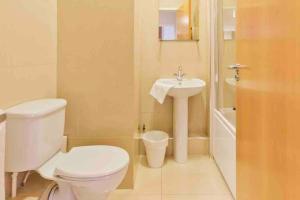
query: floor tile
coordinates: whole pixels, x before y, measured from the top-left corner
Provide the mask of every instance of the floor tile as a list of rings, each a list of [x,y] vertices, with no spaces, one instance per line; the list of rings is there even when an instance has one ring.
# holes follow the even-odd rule
[[[234,199],[230,196],[232,195],[166,195],[162,197],[162,200],[232,200]]]
[[[169,159],[166,164],[162,169],[162,195],[177,194],[211,194],[215,195],[224,194],[230,194],[228,189],[226,185],[213,160],[212,160],[207,156],[190,156],[188,161],[184,164],[177,163],[173,159]]]
[[[17,199],[24,200],[37,200],[40,198],[36,197],[20,197]]]
[[[145,194],[160,195],[162,186],[161,183],[161,168],[149,168],[147,162],[146,157],[142,157],[139,165],[137,170],[137,174],[135,184],[134,193],[137,194]]]
[[[6,199],[8,200],[37,200],[37,199],[40,195],[47,187],[51,182],[40,177],[40,175],[36,173],[32,173],[29,177],[29,178],[25,186],[23,187],[18,188],[17,195],[17,197],[13,199],[11,198]]]
[[[127,189],[120,189],[115,191],[110,195],[108,200],[118,200],[120,199],[125,200],[129,200],[133,199],[133,190]]]
[[[162,199],[161,195],[144,195],[134,194],[130,194],[122,195],[112,194],[109,198],[108,200],[162,200]]]

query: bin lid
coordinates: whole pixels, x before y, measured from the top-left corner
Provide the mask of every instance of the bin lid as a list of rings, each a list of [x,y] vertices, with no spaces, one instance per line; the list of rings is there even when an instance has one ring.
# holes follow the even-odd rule
[[[169,135],[165,132],[157,130],[152,130],[154,131],[145,132],[147,133],[143,134],[142,138],[148,142],[155,143],[161,142],[168,141],[169,137]]]

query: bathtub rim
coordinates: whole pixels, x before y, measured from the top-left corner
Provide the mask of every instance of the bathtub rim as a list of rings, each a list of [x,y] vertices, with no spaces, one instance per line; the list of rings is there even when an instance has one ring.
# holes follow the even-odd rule
[[[231,134],[233,138],[236,138],[236,127],[233,126],[230,122],[219,110],[215,109],[214,112],[215,115],[220,119],[221,119],[225,126],[230,130],[230,134]]]

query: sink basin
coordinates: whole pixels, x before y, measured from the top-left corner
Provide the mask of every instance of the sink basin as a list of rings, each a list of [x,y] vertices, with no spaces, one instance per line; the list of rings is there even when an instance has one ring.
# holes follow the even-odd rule
[[[235,78],[226,78],[225,81],[227,85],[229,90],[231,93],[235,93],[236,91],[237,82]]]
[[[168,95],[173,97],[178,98],[190,97],[200,93],[205,86],[206,84],[203,80],[199,79],[184,79],[184,80],[179,82],[177,79],[160,79],[158,80],[158,84],[160,83],[166,85],[170,84],[171,85],[177,85],[171,89],[170,90],[168,93]]]
[[[174,98],[173,107],[173,124],[174,146],[174,156],[176,161],[180,163],[184,163],[187,161],[188,153],[188,98],[195,95],[200,93],[204,88],[206,84],[204,80],[198,79],[183,79],[181,82],[176,79],[160,79],[155,82],[163,88],[167,86],[173,87],[166,93]]]

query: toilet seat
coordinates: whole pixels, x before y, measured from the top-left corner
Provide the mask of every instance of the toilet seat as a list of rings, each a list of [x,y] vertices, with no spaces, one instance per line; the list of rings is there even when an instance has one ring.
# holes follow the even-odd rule
[[[128,165],[129,161],[129,157],[127,152],[121,148],[112,146],[99,145],[97,146],[85,146],[72,148],[70,152],[66,153],[59,152],[37,170],[41,175],[43,177],[49,180],[55,180],[56,177],[67,180],[74,181],[94,180],[105,176],[113,174],[121,170]]]
[[[116,189],[125,176],[128,168],[129,160],[129,156],[126,151],[118,147],[101,145],[97,146],[84,146],[72,148],[70,152],[66,153],[59,152],[56,154],[42,166],[37,170],[41,176],[49,180],[53,180],[57,186],[50,187],[48,189],[40,200],[73,200],[77,199],[84,200],[88,199],[92,200],[106,200],[110,192]]]

